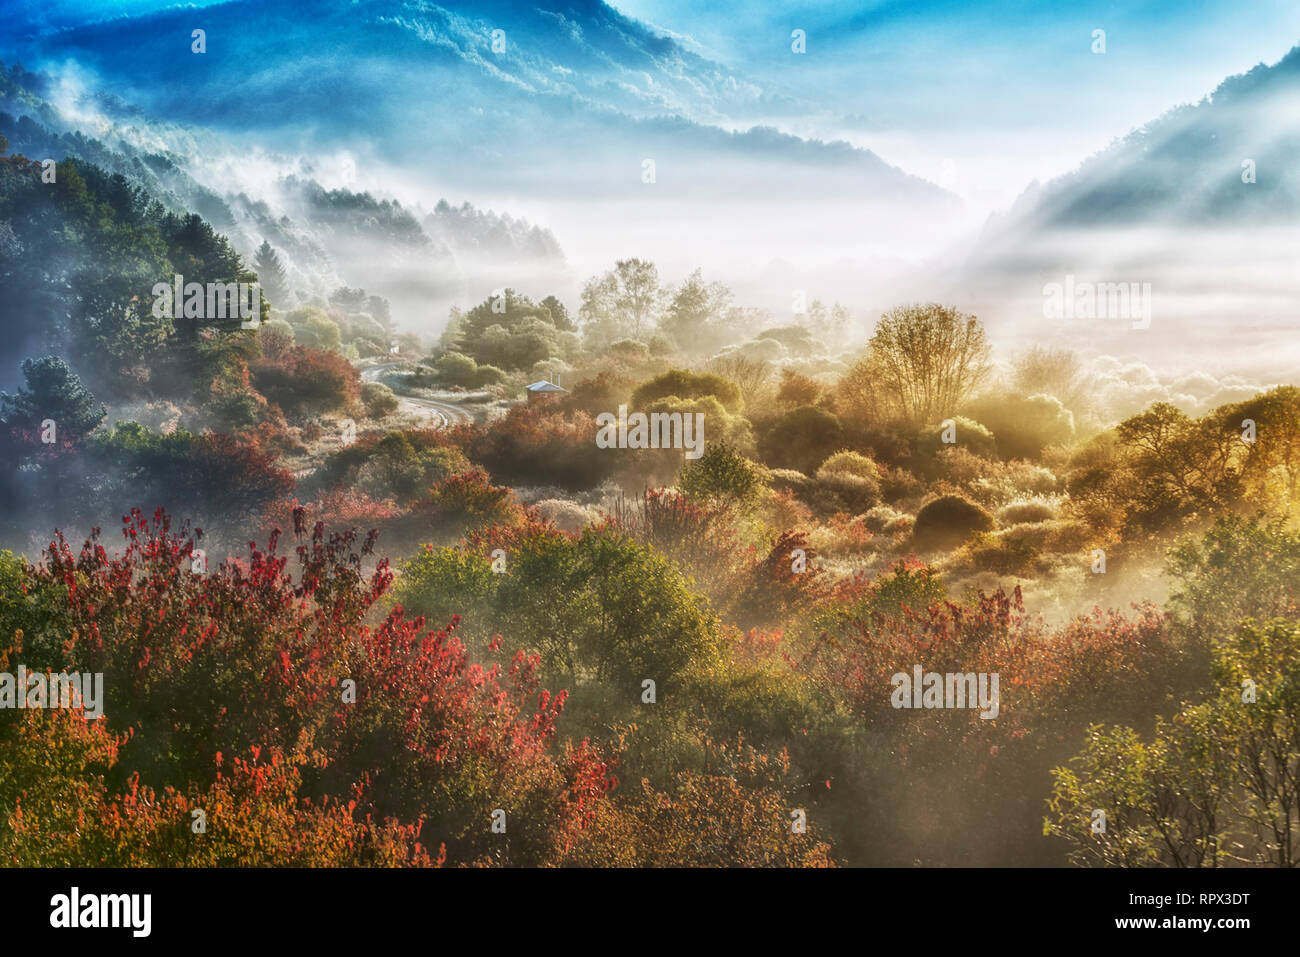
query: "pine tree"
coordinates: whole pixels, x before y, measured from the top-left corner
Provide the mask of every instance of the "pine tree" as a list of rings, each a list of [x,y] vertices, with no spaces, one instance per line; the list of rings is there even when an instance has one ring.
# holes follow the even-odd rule
[[[14,394],[0,393],[0,422],[12,428],[37,430],[44,419],[52,420],[65,438],[75,441],[90,433],[107,416],[107,410],[84,385],[62,357],[46,356],[38,359],[26,358],[21,365],[27,387]]]
[[[268,242],[264,239],[255,256],[254,265],[263,294],[267,301],[280,308],[286,308],[289,304],[286,274],[278,255]]]

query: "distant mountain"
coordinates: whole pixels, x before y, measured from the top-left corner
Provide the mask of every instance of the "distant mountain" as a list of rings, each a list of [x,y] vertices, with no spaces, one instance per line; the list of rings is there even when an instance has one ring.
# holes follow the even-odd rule
[[[1300,215],[1300,53],[1298,46],[1277,63],[1226,79],[1202,102],[1173,109],[1083,162],[1076,171],[1043,185],[1033,184],[1006,214],[992,218],[976,239],[923,281],[980,312],[1005,336],[1023,341],[1052,338],[1073,346],[1121,352],[1134,349],[1141,337],[1163,339],[1170,351],[1195,351],[1200,364],[1252,360],[1273,371],[1296,359],[1300,351],[1279,339],[1279,330],[1294,320],[1295,301],[1300,294],[1300,236],[1295,227]],[[1078,289],[1101,282],[1151,285],[1151,327],[1141,330],[1115,316],[1061,321],[1044,315],[1045,290],[1068,283]]]
[[[976,262],[982,266],[1040,255],[1042,237],[1059,232],[1148,228],[1233,230],[1242,228],[1263,230],[1295,223],[1300,212],[1300,53],[1299,45],[1273,66],[1259,65],[1246,73],[1226,79],[1199,104],[1176,107],[1082,163],[1077,170],[1040,187],[1035,183],[1008,214],[989,223]]]
[[[545,0],[523,5],[506,0],[360,0],[348,4],[310,0],[236,0],[202,9],[179,8],[91,23],[35,37],[11,38],[1,55],[30,66],[76,62],[78,72],[163,120],[256,137],[268,147],[295,150],[364,144],[370,157],[407,169],[417,164],[446,191],[472,194],[484,188],[591,197],[623,195],[641,186],[644,160],[655,160],[661,191],[683,196],[770,190],[778,179],[811,195],[902,200],[936,211],[955,209],[956,199],[928,182],[907,175],[868,151],[787,136],[768,129],[731,130],[728,117],[755,114],[782,96],[693,53],[598,0]],[[193,30],[205,30],[206,53],[191,53]]]
[[[208,165],[200,161],[205,148],[215,148],[212,134],[157,122],[117,98],[90,97],[89,104],[110,110],[119,119],[111,121],[97,111],[90,123],[99,135],[91,137],[76,126],[85,119],[67,115],[42,97],[57,89],[52,79],[15,66],[7,70],[0,63],[0,131],[12,152],[39,159],[76,156],[123,176],[175,213],[197,212],[217,230],[227,235],[248,262],[260,241],[267,240],[280,252],[292,288],[301,299],[325,295],[341,285],[364,286],[393,300],[398,317],[428,325],[445,317],[447,306],[497,279],[480,276],[494,264],[508,263],[518,270],[553,271],[564,267],[564,253],[552,232],[510,215],[480,210],[465,201],[457,208],[442,200],[432,213],[406,209],[398,200],[340,188],[328,190],[310,176],[291,173],[259,186],[255,194],[204,185]],[[157,152],[146,151],[142,143],[155,144]]]

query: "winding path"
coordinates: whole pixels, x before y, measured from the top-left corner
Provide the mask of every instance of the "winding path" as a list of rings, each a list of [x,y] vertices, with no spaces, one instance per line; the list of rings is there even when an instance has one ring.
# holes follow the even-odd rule
[[[453,403],[402,394],[395,391],[401,410],[419,417],[429,417],[439,422],[438,428],[447,428],[454,425],[473,424],[477,419],[462,407]],[[378,382],[383,373],[404,364],[403,362],[392,362],[367,368],[361,371],[362,382]]]

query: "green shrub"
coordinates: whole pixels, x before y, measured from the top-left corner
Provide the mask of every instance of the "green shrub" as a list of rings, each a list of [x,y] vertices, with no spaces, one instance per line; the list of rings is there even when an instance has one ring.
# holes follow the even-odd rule
[[[341,347],[341,334],[338,324],[325,315],[311,315],[296,332],[296,339],[299,344],[324,351],[338,352]]]
[[[744,405],[740,387],[730,380],[714,373],[695,373],[683,370],[673,369],[651,379],[639,386],[632,394],[631,404],[634,409],[644,409],[657,400],[675,396],[681,399],[715,398],[728,412],[739,413]]]
[[[839,473],[848,474],[867,479],[875,480],[879,479],[879,468],[871,458],[855,451],[843,450],[832,455],[823,462],[818,471],[818,478],[824,474]]]
[[[821,408],[805,406],[790,411],[771,424],[760,437],[759,449],[766,464],[779,468],[790,468],[811,474],[837,449],[843,447],[843,432],[839,419],[833,414]]]
[[[993,530],[995,523],[993,517],[982,508],[965,498],[955,495],[946,495],[929,502],[917,514],[913,535],[916,546],[929,550],[953,547],[973,537],[976,533]]]
[[[703,501],[717,501],[735,504],[743,508],[753,507],[764,485],[763,470],[724,442],[709,443],[700,459],[686,462],[678,478],[678,487],[690,497]]]
[[[468,388],[478,386],[478,364],[473,358],[458,352],[448,352],[440,357],[432,364],[440,381],[447,386]]]
[[[367,382],[361,386],[361,400],[366,410],[367,416],[371,418],[381,418],[396,411],[399,404],[398,399],[389,387],[381,383]]]

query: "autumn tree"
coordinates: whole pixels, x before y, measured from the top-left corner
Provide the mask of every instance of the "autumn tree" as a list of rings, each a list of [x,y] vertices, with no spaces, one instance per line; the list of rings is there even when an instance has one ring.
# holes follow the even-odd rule
[[[1120,423],[1115,430],[1115,441],[1107,454],[1074,471],[1068,486],[1080,512],[1088,513],[1097,502],[1108,501],[1129,538],[1180,530],[1185,524],[1207,519],[1234,507],[1242,498],[1241,458],[1246,450],[1238,432],[1228,430],[1216,412],[1196,420],[1168,403],[1160,402]]]
[[[1300,507],[1300,389],[1295,386],[1279,386],[1244,401],[1217,408],[1211,415],[1217,422],[1217,433],[1238,439],[1232,445],[1239,455],[1244,493],[1252,503],[1274,513],[1293,516]]]
[[[716,358],[707,365],[708,370],[737,384],[741,391],[746,408],[752,408],[760,403],[768,392],[772,373],[771,363],[766,360],[746,355],[740,352],[733,351]]]
[[[783,371],[777,393],[777,403],[783,406],[794,407],[816,404],[822,392],[822,386],[815,380],[791,367],[786,367]]]
[[[873,366],[893,410],[918,427],[952,415],[963,399],[978,385],[988,372],[990,349],[983,327],[977,318],[951,307],[932,303],[901,306],[887,312],[877,325],[869,345]]]

